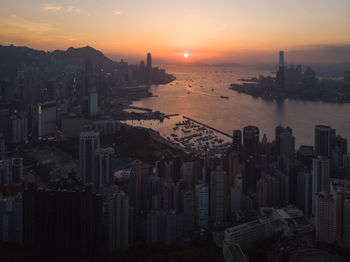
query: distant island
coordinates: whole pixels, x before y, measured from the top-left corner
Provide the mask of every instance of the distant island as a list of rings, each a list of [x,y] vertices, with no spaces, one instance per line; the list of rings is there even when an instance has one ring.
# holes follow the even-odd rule
[[[284,54],[282,50],[280,53],[279,69],[275,77],[269,76],[261,76],[257,77],[238,79],[243,83],[239,84],[231,84],[229,89],[256,97],[260,97],[264,99],[271,100],[298,99],[302,100],[317,101],[340,103],[350,103],[350,71],[344,71],[344,79],[335,79],[317,78],[315,72],[310,67],[306,67],[306,70],[303,71],[301,65],[295,66],[291,65],[288,68],[284,66]]]

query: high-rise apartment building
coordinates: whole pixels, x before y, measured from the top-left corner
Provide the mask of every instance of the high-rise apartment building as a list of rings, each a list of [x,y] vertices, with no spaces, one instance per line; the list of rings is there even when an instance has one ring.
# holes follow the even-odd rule
[[[335,232],[334,209],[334,200],[332,196],[326,193],[322,192],[316,194],[315,203],[315,229],[316,241],[324,242],[329,243],[334,243],[335,239]]]
[[[79,172],[84,184],[89,183],[95,183],[97,178],[96,174],[95,157],[96,151],[100,148],[100,144],[99,133],[90,131],[80,133],[79,157],[79,162],[80,168]]]
[[[207,184],[196,184],[195,187],[196,215],[196,220],[197,226],[204,228],[208,228],[209,204],[209,188]]]

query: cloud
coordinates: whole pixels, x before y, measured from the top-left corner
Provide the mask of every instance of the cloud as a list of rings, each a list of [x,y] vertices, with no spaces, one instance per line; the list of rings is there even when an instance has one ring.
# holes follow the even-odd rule
[[[26,33],[35,34],[45,34],[54,30],[54,28],[52,25],[45,23],[41,23],[28,20],[18,17],[15,15],[11,15],[11,17],[7,19],[2,19],[0,20],[0,24],[3,29],[3,31],[7,31],[7,33],[14,34]]]
[[[42,8],[44,11],[60,11],[62,8],[63,7],[53,4],[44,4]]]
[[[71,42],[75,42],[81,40],[78,38],[69,38],[68,41]]]
[[[117,16],[115,15],[120,15],[121,13],[121,11],[117,10],[113,12],[112,15]]]
[[[73,13],[80,14],[81,12],[81,10],[71,5],[65,6],[61,6],[53,4],[45,4],[42,6],[42,10],[47,11],[57,12],[60,11],[66,11],[68,13]]]
[[[72,12],[74,9],[74,7],[72,6],[68,6],[67,8],[67,12]]]

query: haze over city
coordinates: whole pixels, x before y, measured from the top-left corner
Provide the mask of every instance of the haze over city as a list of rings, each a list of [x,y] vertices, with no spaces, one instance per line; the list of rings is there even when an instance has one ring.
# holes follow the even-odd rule
[[[298,63],[341,63],[350,61],[350,2],[346,0],[309,0],[302,3],[298,1],[261,0],[223,0],[161,1],[157,0],[123,1],[107,0],[103,1],[67,0],[61,1],[23,0],[2,1],[0,12],[0,38],[3,45],[13,44],[51,51],[71,47],[91,46],[114,58],[127,58],[132,61],[137,61],[147,52],[151,50],[154,58],[167,61],[184,61],[212,63],[228,62],[248,64],[271,63],[276,60],[274,55],[278,49],[290,51],[288,61]],[[183,53],[189,53],[189,58],[184,60]],[[310,52],[306,57],[305,51]]]

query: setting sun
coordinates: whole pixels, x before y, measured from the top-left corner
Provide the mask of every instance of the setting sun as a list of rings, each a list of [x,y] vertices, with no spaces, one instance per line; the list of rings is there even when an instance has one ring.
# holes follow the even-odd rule
[[[184,55],[184,59],[185,57],[186,59],[189,57],[188,53],[185,53]]]

